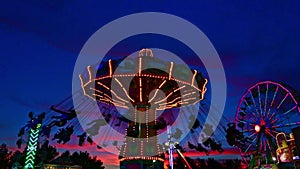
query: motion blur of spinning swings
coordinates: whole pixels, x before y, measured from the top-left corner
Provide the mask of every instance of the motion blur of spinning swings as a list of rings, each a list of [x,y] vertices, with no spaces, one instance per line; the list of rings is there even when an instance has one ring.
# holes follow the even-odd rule
[[[118,140],[109,140],[109,130],[101,130],[101,128],[109,125],[109,127],[125,135],[125,131],[127,131],[127,136],[136,137],[141,134],[139,130],[133,130],[138,126],[128,125],[131,121],[117,111],[115,106],[103,103],[97,103],[102,116],[96,118],[92,117],[84,117],[87,125],[86,130],[83,130],[81,125],[77,118],[83,112],[76,112],[73,106],[73,101],[72,97],[79,97],[82,101],[82,105],[86,106],[84,110],[91,112],[95,110],[89,109],[89,103],[94,101],[89,98],[81,98],[82,91],[78,91],[78,96],[75,94],[71,97],[67,98],[58,104],[50,107],[50,109],[47,113],[43,113],[35,118],[32,112],[29,113],[29,120],[26,125],[21,128],[18,134],[17,146],[20,148],[28,136],[26,134],[36,123],[41,115],[43,119],[40,137],[40,143],[44,142],[48,144],[50,140],[53,144],[65,144],[74,140],[72,136],[76,136],[76,139],[78,146],[82,146],[87,142],[91,145],[95,145],[99,150],[103,147],[112,146],[119,150],[124,143]],[[165,113],[158,118],[155,127],[159,133],[166,131],[167,127],[174,122],[176,118],[182,118],[181,121],[189,119],[189,131],[183,131],[178,127],[172,127],[171,139],[182,141],[174,143],[174,148],[181,152],[192,151],[196,151],[208,156],[213,151],[220,153],[224,152],[223,146],[228,147],[226,140],[231,139],[226,136],[225,130],[230,130],[230,126],[226,126],[227,118],[222,118],[221,122],[216,126],[206,123],[206,119],[211,108],[218,113],[218,110],[211,104],[207,98],[204,98],[199,106],[199,110],[194,106],[189,106],[182,108],[182,116],[178,116],[177,108],[168,110],[169,112]],[[107,140],[101,143],[96,144],[93,140],[97,135],[99,135]],[[169,148],[161,142],[161,146],[165,146],[165,150]],[[196,115],[191,115],[190,112],[194,112],[197,111]],[[212,120],[219,119],[218,117],[211,117]],[[183,137],[183,133],[188,133],[184,138]],[[131,115],[128,111],[124,113]]]

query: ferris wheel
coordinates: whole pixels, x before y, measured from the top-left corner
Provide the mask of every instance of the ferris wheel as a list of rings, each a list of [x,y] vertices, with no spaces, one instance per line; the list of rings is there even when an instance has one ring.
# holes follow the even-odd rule
[[[247,165],[251,164],[254,161],[258,161],[261,163],[269,164],[276,160],[276,151],[277,147],[276,142],[276,135],[281,132],[288,134],[292,133],[291,129],[297,126],[300,126],[300,115],[299,96],[293,89],[286,85],[270,81],[263,81],[254,85],[247,90],[240,100],[236,113],[234,126],[237,132],[235,146],[239,147],[243,159]]]

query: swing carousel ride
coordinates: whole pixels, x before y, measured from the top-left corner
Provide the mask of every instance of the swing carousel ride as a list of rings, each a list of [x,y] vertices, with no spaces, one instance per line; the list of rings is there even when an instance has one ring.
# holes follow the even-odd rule
[[[100,152],[104,149],[119,154],[120,168],[149,167],[163,168],[166,163],[173,169],[173,155],[176,151],[181,160],[185,162],[187,167],[191,168],[185,158],[184,152],[196,151],[201,156],[208,156],[215,152],[220,154],[224,152],[223,146],[227,148],[231,146],[238,147],[242,158],[246,165],[251,168],[280,161],[276,136],[281,133],[290,134],[293,127],[300,126],[299,117],[300,110],[299,103],[300,98],[296,91],[287,85],[269,81],[259,82],[248,89],[240,100],[236,113],[234,122],[230,122],[223,116],[219,125],[214,127],[208,123],[205,123],[210,108],[214,109],[214,107],[205,96],[207,90],[206,86],[208,81],[197,70],[183,69],[180,64],[162,60],[154,57],[151,49],[144,49],[138,52],[138,57],[130,58],[125,61],[108,59],[103,61],[98,65],[90,66],[79,76],[82,89],[60,103],[51,107],[49,112],[43,113],[36,117],[30,111],[29,115],[30,121],[19,130],[17,145],[20,148],[24,142],[29,146],[28,150],[33,150],[29,153],[26,165],[30,167],[34,167],[34,156],[38,141],[42,144],[64,144],[76,141],[79,147],[88,143],[95,146]],[[80,109],[74,109],[72,97],[81,98]],[[89,105],[97,103],[97,111]],[[155,68],[144,68],[152,65],[158,66]],[[118,133],[122,137],[117,137]]]
[[[79,111],[75,110],[73,106],[72,98],[68,98],[56,105],[50,107],[51,111],[47,113],[40,131],[40,141],[45,140],[55,141],[59,144],[64,144],[71,141],[71,135],[77,135],[78,139],[78,145],[81,146],[87,141],[91,144],[96,144],[98,149],[111,149],[112,146],[119,153],[119,158],[121,167],[129,168],[138,165],[163,167],[166,149],[172,155],[175,149],[184,152],[188,149],[204,153],[209,156],[209,149],[223,153],[221,142],[216,140],[211,134],[203,135],[203,142],[198,141],[199,134],[202,129],[208,134],[213,127],[208,124],[202,126],[206,118],[209,106],[205,106],[204,95],[207,89],[206,88],[207,81],[197,70],[183,69],[181,65],[176,63],[164,61],[154,57],[151,49],[144,49],[139,52],[139,56],[128,60],[122,65],[121,60],[111,60],[103,61],[99,66],[88,66],[87,71],[80,74],[80,79],[82,86],[82,91],[78,91],[73,97],[77,97],[86,96],[82,101],[82,105]],[[25,131],[30,129],[31,121],[19,131],[18,148],[25,140]],[[100,117],[90,117],[94,110],[88,105],[96,102],[101,113]],[[121,139],[110,140],[112,131],[120,133],[126,139],[120,140]],[[191,129],[191,132],[174,125],[178,119],[182,122],[188,124],[187,128]],[[85,121],[84,131],[77,118],[78,116]],[[147,65],[159,65],[159,68],[143,69]],[[173,157],[169,157],[169,165],[173,166]],[[198,112],[197,106],[200,101],[202,103]],[[97,72],[93,78],[92,73]],[[166,136],[160,139],[160,135]],[[181,154],[183,161],[185,157]],[[183,139],[186,134],[189,136]],[[168,125],[170,129],[167,131]]]
[[[121,167],[130,168],[137,166],[155,166],[159,168],[163,168],[164,156],[164,150],[160,145],[158,139],[158,130],[166,130],[167,125],[172,125],[175,119],[166,118],[171,113],[170,110],[190,105],[194,105],[204,98],[207,80],[195,70],[192,76],[181,75],[182,79],[175,78],[172,74],[174,70],[182,68],[170,61],[168,64],[162,64],[162,62],[154,57],[151,49],[144,49],[139,52],[139,57],[133,60],[131,64],[136,66],[122,66],[111,60],[108,60],[107,68],[102,68],[97,70],[108,70],[110,71],[97,72],[96,79],[91,79],[91,67],[87,67],[88,75],[80,75],[80,78],[84,94],[88,97],[95,96],[95,101],[102,103],[111,104],[117,107],[121,107],[127,111],[125,115],[120,114],[121,119],[127,119],[128,125],[125,132],[126,138],[120,150],[120,155]],[[161,65],[162,67],[158,69],[154,68],[143,69],[146,64],[150,64]],[[114,80],[118,85],[112,85]],[[93,80],[95,85],[90,85]],[[118,67],[119,71],[113,71]],[[183,78],[188,76],[188,80]],[[163,95],[158,93],[163,91]],[[129,85],[125,83],[129,81]],[[161,120],[156,119],[161,118]]]

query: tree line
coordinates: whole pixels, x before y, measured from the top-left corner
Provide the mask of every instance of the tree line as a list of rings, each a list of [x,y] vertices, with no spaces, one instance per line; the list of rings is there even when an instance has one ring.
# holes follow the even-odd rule
[[[57,150],[56,147],[49,145],[49,144],[48,140],[38,147],[36,154],[35,163],[37,166],[41,166],[43,164],[48,164],[71,165],[78,165],[82,167],[84,169],[104,169],[103,162],[100,160],[95,156],[91,156],[87,151],[83,152],[82,151],[78,152],[74,152],[72,153],[68,151],[66,151],[60,154]],[[23,151],[18,150],[14,151],[10,151],[5,143],[0,146],[0,168],[3,169],[11,169],[14,164],[18,164],[22,166],[24,165],[26,156],[26,146]]]

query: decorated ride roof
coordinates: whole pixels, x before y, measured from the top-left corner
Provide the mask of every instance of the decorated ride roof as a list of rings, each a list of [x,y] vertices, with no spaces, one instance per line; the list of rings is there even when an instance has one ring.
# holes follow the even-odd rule
[[[130,105],[146,107],[154,106],[156,109],[160,110],[188,105],[195,104],[202,100],[207,89],[206,87],[207,79],[203,78],[201,73],[198,73],[197,70],[192,70],[184,65],[166,61],[153,56],[152,50],[148,49],[142,49],[139,53],[139,57],[126,59],[126,61],[109,59],[108,61],[103,61],[100,65],[87,67],[87,72],[80,75],[81,82],[83,91],[85,95],[98,101],[129,109]]]

